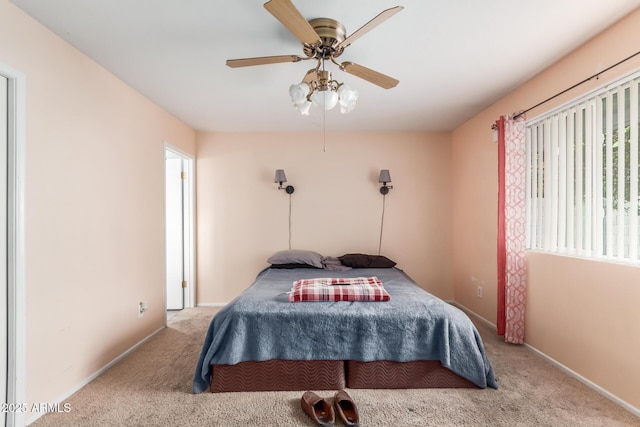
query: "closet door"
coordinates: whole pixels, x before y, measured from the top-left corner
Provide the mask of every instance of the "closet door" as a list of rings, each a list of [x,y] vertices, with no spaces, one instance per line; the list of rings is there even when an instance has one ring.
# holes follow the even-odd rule
[[[182,160],[178,158],[167,158],[165,170],[165,199],[166,233],[166,298],[168,310],[179,310],[184,308],[184,290],[183,286],[184,276],[184,240],[183,173],[183,167]]]

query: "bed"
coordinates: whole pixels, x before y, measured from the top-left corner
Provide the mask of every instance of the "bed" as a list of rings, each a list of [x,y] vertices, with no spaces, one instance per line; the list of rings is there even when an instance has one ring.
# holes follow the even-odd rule
[[[199,393],[208,389],[213,392],[298,390],[333,390],[345,388],[370,388],[497,387],[492,366],[486,355],[479,333],[468,317],[462,311],[426,292],[399,268],[355,268],[343,271],[314,268],[297,268],[295,263],[282,268],[269,267],[260,272],[251,286],[214,316],[208,329],[194,375],[193,392]],[[293,282],[303,279],[375,277],[379,279],[390,297],[388,301],[365,302],[351,301],[292,302],[289,297]]]

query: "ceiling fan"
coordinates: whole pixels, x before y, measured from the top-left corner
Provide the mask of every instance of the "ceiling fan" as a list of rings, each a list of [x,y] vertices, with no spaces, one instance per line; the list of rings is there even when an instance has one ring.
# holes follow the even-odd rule
[[[318,65],[307,72],[301,84],[291,87],[292,100],[303,114],[307,114],[312,95],[314,100],[324,106],[327,111],[337,104],[339,91],[343,92],[342,97],[352,104],[345,109],[350,110],[355,104],[357,93],[352,89],[344,87],[340,90],[342,84],[332,80],[330,72],[324,70],[324,61],[331,61],[341,70],[370,82],[385,89],[393,88],[398,84],[398,80],[358,64],[348,61],[339,63],[336,60],[348,46],[368,32],[403,9],[402,5],[385,10],[347,37],[345,28],[340,22],[329,18],[318,18],[307,21],[290,0],[271,0],[263,4],[265,8],[302,43],[303,56],[295,55],[284,55],[226,60],[226,65],[232,68],[301,61],[315,59]]]

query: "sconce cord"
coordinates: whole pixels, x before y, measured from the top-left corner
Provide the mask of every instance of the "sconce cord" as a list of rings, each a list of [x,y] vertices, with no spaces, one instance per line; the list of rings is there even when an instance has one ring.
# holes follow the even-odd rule
[[[289,234],[289,240],[288,242],[289,250],[291,250],[291,234],[292,214],[292,197],[290,192],[289,194],[289,216],[288,220]]]
[[[385,206],[386,195],[384,193],[383,196],[383,201],[382,208],[381,223],[379,241],[378,255],[380,255],[381,251],[382,239],[384,222]]]

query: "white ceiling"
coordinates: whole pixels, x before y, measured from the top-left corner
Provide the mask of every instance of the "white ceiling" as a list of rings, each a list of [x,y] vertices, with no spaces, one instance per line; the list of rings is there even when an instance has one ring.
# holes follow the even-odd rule
[[[638,0],[353,0],[292,0],[305,18],[328,17],[340,21],[350,34],[385,9],[398,5],[405,6],[403,10],[349,46],[338,60],[355,62],[401,80],[396,88],[386,90],[337,69],[332,70],[334,78],[357,89],[360,95],[355,110],[343,116],[336,108],[326,113],[326,129],[331,130],[452,130],[640,5]],[[313,108],[310,117],[301,116],[290,104],[288,85],[299,82],[311,66],[309,61],[231,69],[225,65],[225,59],[292,54],[304,56],[300,44],[263,6],[264,0],[231,0],[224,2],[212,0],[10,0],[17,6],[153,101],[199,131],[294,131],[320,129],[324,118],[321,109]],[[598,71],[585,69],[585,78]],[[542,99],[554,94],[539,94]]]

